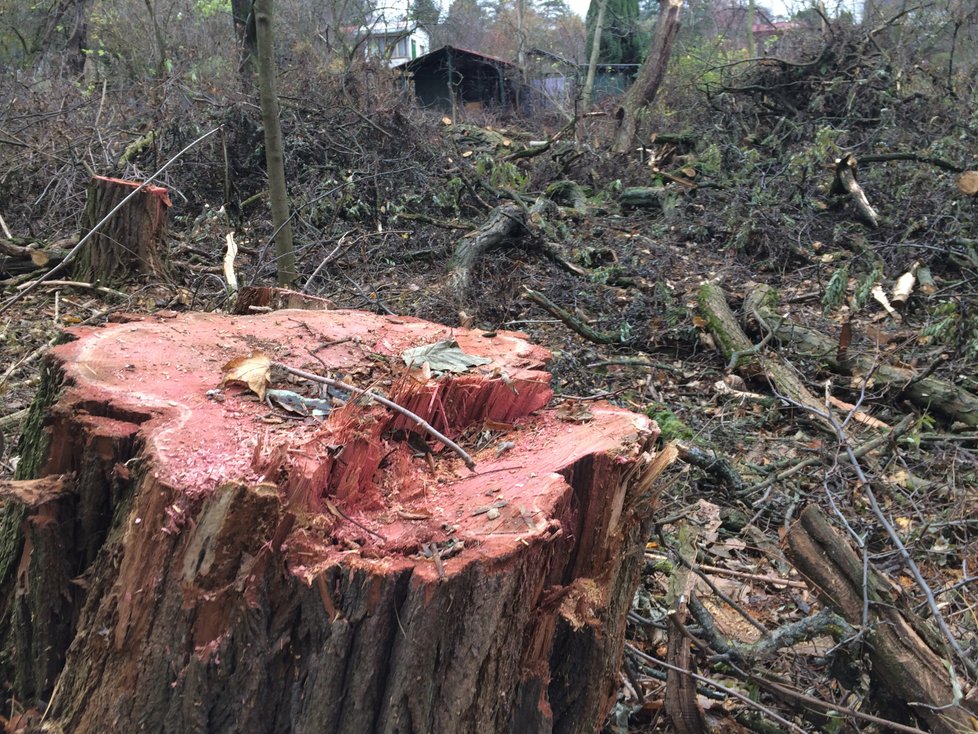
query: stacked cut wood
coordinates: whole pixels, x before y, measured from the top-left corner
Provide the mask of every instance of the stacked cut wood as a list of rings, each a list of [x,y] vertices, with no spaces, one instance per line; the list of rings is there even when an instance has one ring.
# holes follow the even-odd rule
[[[0,499],[0,673],[19,702],[47,707],[45,725],[61,731],[358,732],[592,732],[599,729],[616,695],[626,616],[638,578],[662,455],[653,451],[658,428],[647,418],[598,402],[551,409],[547,351],[510,332],[486,333],[358,312],[285,310],[256,316],[173,314],[74,332],[75,340],[54,350],[27,427],[21,465],[26,480],[7,484]],[[255,352],[382,393],[458,443],[476,463],[474,471],[412,419],[355,395],[326,411],[288,411],[239,387],[218,388],[225,362]],[[445,340],[486,363],[439,377],[427,368],[408,370],[401,357],[406,349]],[[331,400],[273,370],[272,386],[312,400]]]

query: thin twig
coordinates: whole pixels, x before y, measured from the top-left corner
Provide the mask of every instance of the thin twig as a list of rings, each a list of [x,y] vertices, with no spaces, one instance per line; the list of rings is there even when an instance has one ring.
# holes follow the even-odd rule
[[[933,592],[905,545],[879,505],[869,479],[864,472],[854,449],[845,430],[830,410],[819,411],[813,407],[799,403],[786,396],[777,396],[802,410],[818,414],[833,426],[841,447],[845,452],[854,470],[869,504],[872,512],[897,550],[924,596],[933,617],[948,645],[955,653],[969,673],[974,673],[974,666],[965,653],[949,628],[945,619],[939,609]],[[954,669],[951,665],[948,670],[954,675]]]
[[[110,288],[86,282],[66,280],[55,280],[42,282],[45,287],[59,288],[62,287],[72,287],[86,289],[91,289],[104,294],[125,298],[130,298],[129,294]],[[34,284],[25,284],[18,287],[20,289],[35,288]]]
[[[886,434],[874,438],[855,449],[855,453],[858,458],[901,435],[911,428],[917,420],[913,414],[908,414]],[[816,464],[823,460],[821,456],[814,456],[803,460],[783,471],[771,476],[750,488],[745,494],[750,494],[767,488],[790,477],[804,469]],[[761,504],[766,499],[766,495],[754,503],[755,507]]]
[[[280,362],[273,362],[272,364],[295,376],[359,395],[377,402],[411,420],[428,433],[456,453],[470,470],[475,471],[476,464],[467,452],[432,426],[419,416],[394,402],[372,391],[361,389],[338,380],[321,376],[314,373],[291,367]]]
[[[678,667],[648,655],[630,643],[626,643],[626,648],[643,661],[688,675],[694,679],[707,685],[714,687],[732,697],[737,699],[751,708],[759,711],[773,720],[785,726],[790,730],[799,734],[806,734],[803,729],[778,714],[773,710],[753,700],[746,695],[717,682],[688,670]]]

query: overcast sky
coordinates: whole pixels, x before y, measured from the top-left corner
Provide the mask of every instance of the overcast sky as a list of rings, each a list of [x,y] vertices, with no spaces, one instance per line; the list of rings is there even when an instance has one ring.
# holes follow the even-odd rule
[[[788,17],[791,13],[812,5],[812,0],[758,0],[757,5],[770,9],[776,17]],[[835,6],[839,6],[844,9],[851,9],[862,4],[862,0],[831,0],[825,3],[831,15]],[[590,0],[568,0],[571,9],[583,18],[586,14]]]

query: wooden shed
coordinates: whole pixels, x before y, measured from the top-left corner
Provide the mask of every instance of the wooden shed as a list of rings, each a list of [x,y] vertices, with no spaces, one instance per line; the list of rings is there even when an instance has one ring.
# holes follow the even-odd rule
[[[515,110],[518,100],[519,73],[516,65],[499,58],[460,48],[445,46],[439,49],[397,66],[413,84],[414,91],[417,99],[422,106],[439,108],[455,116],[459,109]]]

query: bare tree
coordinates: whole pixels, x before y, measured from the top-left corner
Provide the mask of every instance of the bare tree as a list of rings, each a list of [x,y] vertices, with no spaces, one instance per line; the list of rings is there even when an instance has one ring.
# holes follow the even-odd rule
[[[254,67],[257,54],[257,45],[255,19],[251,0],[232,0],[231,4],[233,24],[240,54],[239,72],[246,89],[251,89],[253,82]]]
[[[604,28],[604,21],[608,0],[598,0],[598,7],[593,34],[590,54],[582,98],[582,107],[584,114],[590,110],[597,64],[600,54],[601,38]]]
[[[634,83],[629,89],[618,111],[619,126],[613,148],[617,152],[624,152],[630,148],[634,141],[641,112],[653,101],[661,83],[671,54],[672,46],[679,29],[680,15],[684,0],[659,0],[660,10],[647,57],[640,70]]]
[[[266,162],[276,253],[277,277],[279,285],[286,286],[292,283],[296,277],[295,260],[285,175],[282,136],[277,95],[272,23],[273,13],[273,0],[254,0],[253,9],[256,24],[257,50],[257,65],[259,80],[260,102],[264,131]]]

